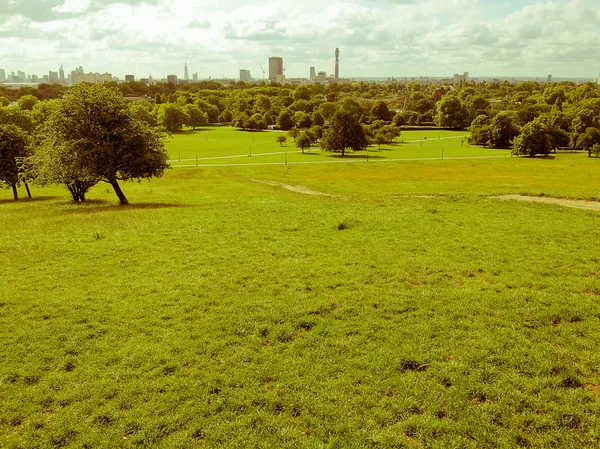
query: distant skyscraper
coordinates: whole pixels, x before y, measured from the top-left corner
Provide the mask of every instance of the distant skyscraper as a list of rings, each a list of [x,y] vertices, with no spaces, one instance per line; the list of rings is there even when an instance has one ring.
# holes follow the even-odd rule
[[[0,69],[0,82],[5,82],[6,80],[6,73],[4,69]]]
[[[240,69],[240,80],[246,82],[250,82],[251,80],[251,74],[250,70]]]
[[[178,84],[178,80],[177,75],[171,74],[173,75],[167,75],[167,82],[170,83],[177,85]]]
[[[103,74],[102,75],[102,82],[108,82],[112,81],[112,75],[109,73],[105,73]]]
[[[316,71],[315,67],[310,67],[310,78],[309,78],[312,82],[316,77]]]
[[[193,73],[192,78],[193,76],[193,81],[198,81],[198,73],[196,72],[197,73]]]
[[[49,71],[48,79],[50,83],[56,83],[59,81],[58,72]]]
[[[188,70],[187,63],[185,63],[184,70],[184,80],[188,81],[189,79],[189,75]]]
[[[339,77],[339,48],[336,47],[335,54],[335,78],[338,79]]]
[[[284,72],[283,65],[283,58],[279,57],[269,57],[269,80],[273,82],[278,82],[278,77],[282,80]]]
[[[65,79],[63,65],[61,65],[59,69],[59,80],[61,83],[65,83]]]
[[[27,78],[25,72],[18,70],[17,73],[17,78],[19,79],[19,83],[20,82],[26,81]]]
[[[552,82],[552,76],[550,73],[547,78],[547,82],[550,83]]]
[[[135,80],[135,76],[133,75],[125,75],[125,82],[134,82]]]

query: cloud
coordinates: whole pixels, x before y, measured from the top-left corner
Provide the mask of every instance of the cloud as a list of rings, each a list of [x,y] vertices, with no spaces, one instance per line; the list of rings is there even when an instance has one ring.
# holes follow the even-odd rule
[[[89,8],[92,0],[64,0],[64,2],[62,5],[56,6],[50,10],[53,12],[75,14],[80,14],[86,12]]]
[[[490,0],[395,0],[302,0],[257,0],[251,5],[245,0],[0,0],[0,60],[5,65],[29,65],[28,71],[43,73],[63,62],[66,67],[84,65],[86,69],[124,74],[151,71],[157,75],[181,71],[186,59],[191,71],[198,71],[201,76],[237,75],[239,68],[248,68],[260,74],[259,61],[266,66],[269,55],[283,56],[288,76],[306,76],[309,65],[332,72],[334,47],[340,45],[343,76],[440,76],[463,72],[486,75],[502,74],[521,75],[553,71],[554,75],[594,75],[600,68],[600,11],[595,0],[511,0],[492,7]]]

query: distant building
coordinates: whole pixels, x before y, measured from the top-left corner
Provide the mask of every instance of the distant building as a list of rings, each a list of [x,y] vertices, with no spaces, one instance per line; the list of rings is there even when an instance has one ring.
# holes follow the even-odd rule
[[[125,75],[125,82],[134,82],[135,80],[135,76],[133,75]]]
[[[27,77],[24,71],[18,70],[17,73],[17,77],[19,80],[19,82],[23,82],[26,81]]]
[[[315,81],[317,83],[323,84],[327,83],[328,79],[327,77],[327,73],[323,71],[320,71],[315,78],[314,82]]]
[[[279,57],[269,57],[269,80],[275,82],[280,82],[278,79],[285,81],[284,74],[283,58]]]
[[[141,78],[140,81],[141,84],[148,85],[150,84],[148,78]]]
[[[250,70],[240,69],[240,81],[249,82],[252,80]]]
[[[96,84],[97,82],[97,78],[95,73],[89,72],[91,73],[85,74],[84,75],[84,82],[92,84]]]
[[[547,78],[547,83],[551,83],[552,81],[552,76],[550,73]]]
[[[111,82],[112,80],[112,75],[109,73],[105,73],[101,75],[102,82]]]
[[[311,66],[310,69],[310,78],[309,76],[310,81],[314,81],[316,77],[316,70],[314,66]]]
[[[335,79],[339,79],[339,48],[336,47],[335,52]]]
[[[61,65],[59,69],[59,79],[60,83],[64,84],[66,82],[64,72],[63,66]]]
[[[83,83],[85,79],[85,75],[82,73],[75,73],[74,75],[73,82],[74,84],[79,83]]]
[[[58,83],[59,81],[59,76],[58,72],[49,71],[48,80],[51,83]]]
[[[4,69],[0,69],[0,82],[5,82],[6,80],[6,73]]]
[[[459,83],[463,82],[465,83],[469,82],[469,73],[465,71],[463,75],[455,74],[454,73],[453,79],[455,83]]]
[[[184,70],[184,79],[185,81],[189,81],[189,75],[188,70],[187,63],[185,63]]]
[[[193,76],[193,81],[198,81],[198,73],[196,72],[197,73],[193,73],[192,78]]]
[[[171,74],[173,75],[167,75],[167,82],[170,83],[177,85],[178,84],[178,80],[177,75]]]

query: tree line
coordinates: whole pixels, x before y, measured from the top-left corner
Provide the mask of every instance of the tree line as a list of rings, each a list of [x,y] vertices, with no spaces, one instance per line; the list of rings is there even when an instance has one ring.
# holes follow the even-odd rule
[[[325,150],[342,152],[363,150],[369,144],[380,145],[395,140],[403,126],[434,126],[451,129],[466,129],[470,131],[469,143],[495,148],[511,148],[515,154],[526,155],[547,154],[554,149],[564,147],[586,150],[589,156],[600,156],[600,86],[592,83],[487,82],[475,83],[338,83],[295,86],[272,83],[233,83],[227,86],[211,81],[176,86],[165,82],[149,86],[138,83],[107,83],[99,86],[77,85],[70,88],[48,84],[11,90],[0,86],[0,183],[12,189],[16,198],[19,183],[61,183],[67,186],[75,201],[81,201],[91,186],[103,181],[111,184],[122,203],[127,203],[117,181],[160,176],[166,166],[166,153],[160,142],[165,133],[177,133],[187,126],[194,128],[212,124],[228,124],[243,130],[255,131],[271,128],[287,131],[303,151],[318,141]],[[148,101],[125,101],[126,95],[144,96]],[[145,146],[137,148],[135,142],[143,142]]]

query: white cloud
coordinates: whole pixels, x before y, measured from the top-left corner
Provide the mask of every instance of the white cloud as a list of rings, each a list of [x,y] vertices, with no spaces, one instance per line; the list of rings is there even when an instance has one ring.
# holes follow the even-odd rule
[[[511,11],[488,17],[493,0],[423,0],[352,0],[256,1],[250,6],[246,0],[45,0],[46,12],[33,7],[32,0],[11,0],[11,4],[0,8],[0,59],[7,70],[19,66],[29,72],[43,73],[63,63],[66,68],[83,65],[86,70],[109,71],[120,77],[127,73],[161,76],[174,72],[181,74],[184,62],[201,76],[236,76],[240,67],[251,69],[256,78],[260,75],[259,61],[266,66],[269,55],[283,56],[288,76],[305,76],[311,64],[330,73],[333,69],[333,49],[340,45],[342,76],[445,76],[465,71],[483,75],[517,75],[594,76],[600,67],[600,13],[595,0],[568,0],[505,2],[514,6]],[[27,61],[24,55],[37,54]]]
[[[80,14],[86,12],[89,8],[92,0],[64,0],[64,2],[62,5],[56,6],[52,9],[53,12],[75,14]]]

